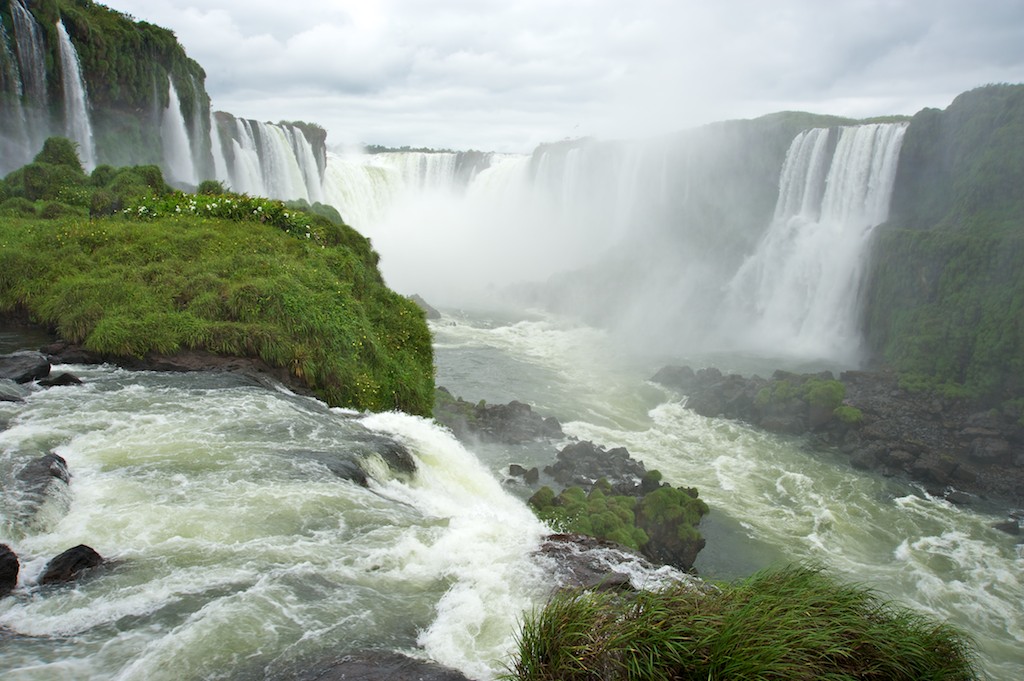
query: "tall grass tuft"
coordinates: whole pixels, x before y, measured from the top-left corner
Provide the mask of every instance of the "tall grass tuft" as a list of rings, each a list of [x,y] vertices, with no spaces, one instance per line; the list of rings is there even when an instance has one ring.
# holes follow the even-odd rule
[[[556,594],[543,609],[526,618],[519,636],[518,654],[506,678],[521,681],[664,681],[787,680],[968,681],[978,678],[972,645],[965,636],[947,625],[888,602],[869,589],[836,581],[818,567],[796,566],[757,574],[747,580],[710,592],[697,592],[684,584],[661,591],[627,595],[609,592],[563,591]]]

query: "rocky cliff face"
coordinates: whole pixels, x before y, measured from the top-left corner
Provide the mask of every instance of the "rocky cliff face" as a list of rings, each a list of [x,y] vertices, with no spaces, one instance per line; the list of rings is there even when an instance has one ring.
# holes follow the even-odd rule
[[[304,123],[264,123],[221,113],[214,119],[205,85],[205,71],[188,56],[172,32],[91,2],[0,0],[0,176],[31,162],[48,136],[64,136],[75,141],[86,170],[105,163],[113,166],[158,165],[170,183],[191,188],[208,179],[217,179],[236,191],[286,200],[322,201],[321,185],[326,167],[326,132],[318,126]]]
[[[937,387],[949,394],[977,397],[998,407],[1024,394],[1024,270],[1019,263],[1024,262],[1024,85],[983,87],[961,95],[944,111],[928,109],[915,115],[906,134],[893,196],[890,221],[876,230],[863,323],[869,348],[876,361],[888,363],[922,387]]]

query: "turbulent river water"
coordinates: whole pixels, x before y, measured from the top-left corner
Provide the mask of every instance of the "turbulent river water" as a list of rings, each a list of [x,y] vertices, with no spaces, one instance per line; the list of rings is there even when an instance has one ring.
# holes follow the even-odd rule
[[[553,460],[554,446],[462,446],[432,421],[397,413],[366,415],[329,409],[314,400],[226,375],[131,372],[105,366],[69,366],[86,384],[33,391],[23,403],[0,403],[0,543],[8,543],[24,560],[20,587],[0,604],[0,677],[7,679],[240,679],[285,677],[314,663],[368,648],[398,650],[432,658],[482,680],[502,673],[522,614],[544,602],[551,577],[533,553],[545,532],[522,501],[527,492],[504,479],[508,463],[544,464]],[[682,407],[681,398],[646,381],[659,362],[632,358],[598,330],[547,317],[507,318],[452,312],[433,325],[439,384],[471,401],[527,401],[543,414],[558,416],[568,435],[623,447],[674,484],[697,486],[712,510],[702,528],[709,542],[696,565],[706,578],[733,579],[767,566],[812,559],[921,611],[949,620],[975,637],[989,679],[1024,679],[1023,557],[1013,538],[990,528],[1006,511],[957,508],[896,481],[854,471],[833,453],[809,451],[802,442],[757,432],[740,424],[696,416]],[[21,498],[14,473],[23,463],[51,450],[65,458],[73,476],[69,489],[37,507]],[[40,588],[34,584],[49,557],[84,542],[111,560],[109,566],[77,585]],[[368,444],[381,435],[404,442],[417,461],[416,474],[393,472]],[[333,475],[339,452],[355,453],[373,475],[367,488]]]

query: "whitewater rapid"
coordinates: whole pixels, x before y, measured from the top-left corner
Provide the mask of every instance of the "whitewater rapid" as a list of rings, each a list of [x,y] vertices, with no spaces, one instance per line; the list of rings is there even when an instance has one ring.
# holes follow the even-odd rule
[[[953,624],[975,638],[987,678],[1008,681],[1024,678],[1024,613],[1019,606],[1024,600],[1024,551],[1014,538],[991,527],[1005,518],[1005,508],[960,508],[903,482],[856,470],[837,452],[814,450],[803,439],[775,436],[732,421],[702,417],[686,409],[682,397],[646,380],[663,364],[665,358],[643,359],[604,332],[551,316],[515,319],[476,314],[458,314],[435,326],[439,383],[468,400],[506,401],[513,393],[546,415],[559,417],[566,434],[608,446],[624,446],[649,469],[659,469],[669,483],[696,487],[712,510],[700,526],[708,544],[694,565],[706,579],[735,579],[766,567],[805,561],[821,562],[842,577],[867,586],[900,603]],[[496,469],[511,457],[521,457],[533,466],[544,457],[529,449],[480,450],[482,459]],[[714,362],[725,371],[741,366],[751,371],[752,359],[719,355]],[[675,358],[703,366],[707,358]],[[765,376],[773,367],[760,368]]]
[[[404,414],[357,415],[328,409],[317,401],[214,374],[157,374],[87,366],[63,366],[85,380],[85,385],[34,391],[23,404],[0,404],[0,416],[9,426],[0,433],[0,481],[4,489],[0,537],[24,559],[20,589],[0,603],[0,627],[19,635],[3,642],[0,675],[6,679],[173,679],[252,678],[292,672],[365,648],[393,649],[438,660],[481,680],[495,676],[508,658],[520,616],[545,598],[548,578],[531,557],[546,529],[476,458],[433,422]],[[52,450],[66,459],[72,474],[70,504],[44,522],[29,524],[18,514],[13,473],[25,461]],[[329,467],[335,454],[354,451],[374,432],[406,444],[417,463],[416,474],[394,473],[368,450],[366,468],[374,473],[368,488],[334,476]],[[49,557],[80,543],[91,545],[111,562],[100,574],[73,587],[38,587],[34,584]]]

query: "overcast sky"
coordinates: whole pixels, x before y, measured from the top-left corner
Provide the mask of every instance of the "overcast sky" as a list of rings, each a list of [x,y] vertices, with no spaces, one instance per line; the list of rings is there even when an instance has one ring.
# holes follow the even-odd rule
[[[856,117],[913,113],[927,106],[943,108],[960,92],[990,82],[1024,82],[1024,0],[301,0],[111,0],[100,3],[173,30],[190,56],[203,65],[215,109],[266,121],[307,120],[327,127],[329,143],[369,143],[528,152],[538,143],[582,136],[637,137],[732,118],[749,118],[781,110],[803,110]]]

